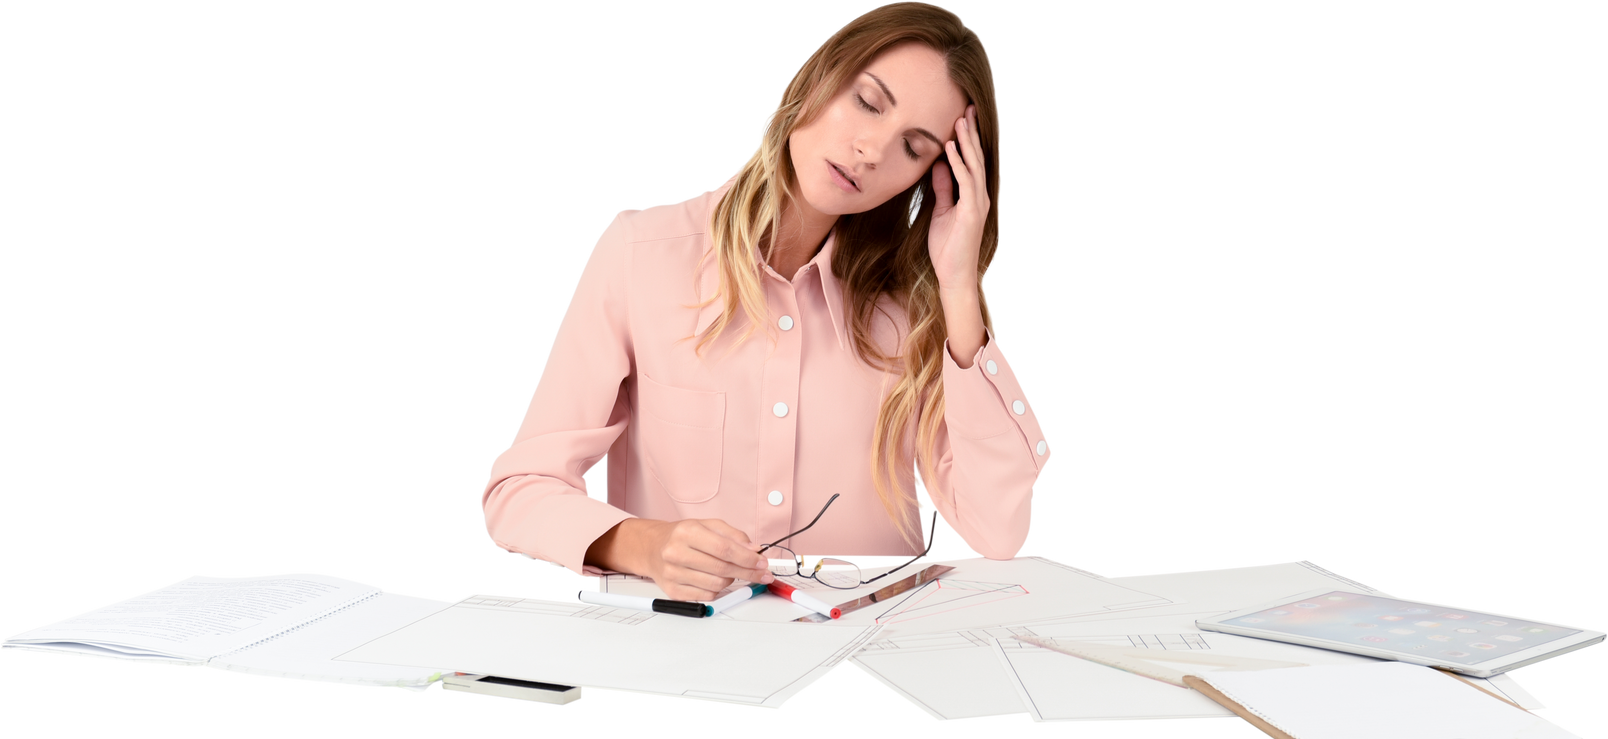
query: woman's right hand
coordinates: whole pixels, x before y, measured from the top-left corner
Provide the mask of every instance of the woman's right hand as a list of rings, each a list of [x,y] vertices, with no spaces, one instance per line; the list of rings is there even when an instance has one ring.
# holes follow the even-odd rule
[[[760,545],[754,543],[740,530],[719,519],[687,519],[676,521],[628,518],[612,529],[588,550],[588,563],[652,578],[671,600],[710,601],[716,594],[737,579],[766,584],[773,581],[766,558],[756,552]]]

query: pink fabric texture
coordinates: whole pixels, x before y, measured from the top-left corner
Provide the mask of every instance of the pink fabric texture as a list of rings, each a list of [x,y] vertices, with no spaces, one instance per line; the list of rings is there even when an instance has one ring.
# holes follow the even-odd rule
[[[738,345],[747,321],[741,318],[699,357],[693,340],[720,314],[721,301],[696,309],[717,287],[714,257],[698,268],[708,246],[707,215],[736,178],[721,187],[682,203],[619,213],[601,236],[583,272],[524,420],[511,447],[496,459],[482,498],[488,531],[497,545],[592,576],[603,572],[582,562],[590,544],[624,518],[720,518],[759,542],[771,542],[806,524],[834,493],[842,494],[813,529],[789,541],[800,554],[889,555],[918,553],[897,532],[873,487],[869,449],[881,399],[895,378],[858,360],[848,334],[842,291],[830,268],[835,236],[797,274],[785,277],[764,266],[763,283],[771,314],[768,327]],[[965,370],[946,351],[942,378],[947,408],[937,442],[936,480],[922,480],[940,514],[978,554],[998,560],[1014,557],[1028,534],[1032,485],[1050,455],[1039,422],[991,334]],[[872,339],[892,354],[906,325],[902,309],[886,300]],[[588,496],[582,474],[607,456],[607,503]],[[912,494],[904,514],[918,532],[922,527]],[[915,423],[902,443],[913,452]]]

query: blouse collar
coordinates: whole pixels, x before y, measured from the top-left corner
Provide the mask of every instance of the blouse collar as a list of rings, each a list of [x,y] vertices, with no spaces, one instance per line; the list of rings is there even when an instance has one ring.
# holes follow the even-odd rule
[[[831,328],[838,338],[838,349],[847,350],[847,330],[843,324],[843,286],[831,272],[831,255],[838,239],[838,231],[834,227],[827,235],[827,241],[806,265],[820,278],[820,290],[827,303],[827,313],[831,321]],[[712,254],[704,263],[698,282],[698,299],[703,300],[714,294],[720,273]],[[693,336],[703,336],[704,330],[709,328],[725,309],[725,298],[721,298],[698,310],[698,325],[693,331]],[[753,250],[754,263],[765,270],[757,245]],[[767,276],[776,274],[772,270]]]

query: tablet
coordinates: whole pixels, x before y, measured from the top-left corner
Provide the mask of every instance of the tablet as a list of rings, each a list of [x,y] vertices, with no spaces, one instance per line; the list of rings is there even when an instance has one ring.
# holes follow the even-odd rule
[[[1434,667],[1476,677],[1487,677],[1603,641],[1604,633],[1478,611],[1327,588],[1195,622],[1200,629],[1273,640]]]

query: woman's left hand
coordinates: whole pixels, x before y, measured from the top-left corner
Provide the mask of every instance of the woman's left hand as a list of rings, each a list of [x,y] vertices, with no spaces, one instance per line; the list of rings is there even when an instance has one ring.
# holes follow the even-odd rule
[[[965,115],[955,123],[956,140],[945,144],[949,165],[942,161],[935,163],[932,173],[936,204],[929,232],[929,254],[938,278],[940,288],[946,290],[976,290],[979,253],[985,221],[990,206],[981,143],[975,134],[976,120],[975,105],[968,105]],[[959,186],[959,202],[950,180],[951,166]]]

